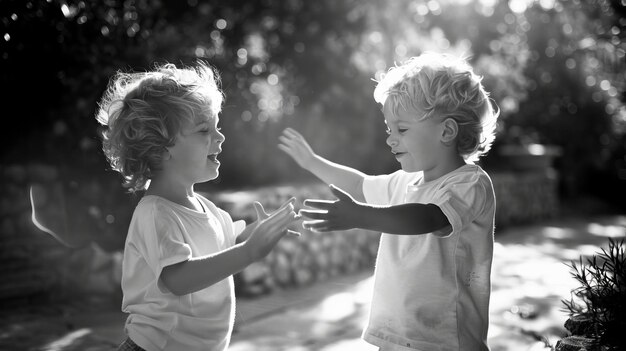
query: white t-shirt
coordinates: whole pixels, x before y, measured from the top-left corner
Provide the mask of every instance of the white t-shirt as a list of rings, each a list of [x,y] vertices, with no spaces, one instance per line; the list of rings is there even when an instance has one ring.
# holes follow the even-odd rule
[[[125,332],[135,343],[147,351],[179,350],[225,350],[229,343],[234,321],[235,303],[233,277],[229,277],[205,289],[182,296],[173,295],[162,283],[159,278],[164,267],[196,257],[218,252],[234,245],[237,229],[230,216],[205,198],[198,195],[207,213],[195,211],[158,196],[148,195],[142,198],[134,211],[125,245],[121,283],[123,292],[122,310],[129,314],[125,326]]]
[[[395,205],[407,203],[436,204],[451,222],[452,232],[447,235],[432,233],[420,235],[400,235],[382,234],[376,263],[374,287],[369,322],[363,333],[363,339],[385,350],[404,350],[439,351],[448,350],[479,351],[488,350],[487,337],[491,285],[490,276],[493,252],[493,242],[495,207],[495,198],[490,178],[479,166],[467,164],[435,180],[423,182],[422,172],[408,173],[401,170],[389,175],[369,176],[364,180],[363,190],[367,203],[379,205]]]

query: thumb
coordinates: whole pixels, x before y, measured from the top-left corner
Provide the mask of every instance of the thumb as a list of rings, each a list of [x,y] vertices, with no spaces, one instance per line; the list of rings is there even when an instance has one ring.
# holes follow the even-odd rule
[[[263,207],[261,203],[257,201],[256,201],[253,203],[257,218],[259,220],[265,219],[267,216]]]
[[[348,200],[352,201],[352,199],[350,195],[341,189],[337,187],[333,184],[330,184],[329,186],[332,193],[335,196],[340,200]]]

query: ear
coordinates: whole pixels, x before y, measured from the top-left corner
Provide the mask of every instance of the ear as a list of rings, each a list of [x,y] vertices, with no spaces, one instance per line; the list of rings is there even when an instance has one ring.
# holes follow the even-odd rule
[[[171,159],[171,154],[168,148],[165,148],[165,151],[163,151],[163,155],[162,159],[163,161]]]
[[[452,143],[456,138],[458,134],[458,124],[454,119],[450,118],[446,118],[442,123],[442,135],[441,139],[444,144],[448,145]]]

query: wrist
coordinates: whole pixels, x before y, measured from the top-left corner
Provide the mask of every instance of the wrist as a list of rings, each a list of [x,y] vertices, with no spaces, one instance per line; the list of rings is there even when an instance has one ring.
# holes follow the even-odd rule
[[[323,158],[317,154],[313,153],[308,160],[304,162],[303,168],[311,172],[313,172],[317,169],[319,169],[319,165],[323,164]]]
[[[368,229],[371,227],[371,221],[375,219],[376,215],[375,208],[370,205],[363,203],[359,202],[355,202],[354,205],[356,207],[356,211],[354,212],[355,216],[351,219],[353,223],[352,224],[353,227]]]
[[[259,250],[255,250],[254,245],[251,245],[249,239],[236,245],[237,247],[238,253],[243,259],[246,267],[259,259]]]

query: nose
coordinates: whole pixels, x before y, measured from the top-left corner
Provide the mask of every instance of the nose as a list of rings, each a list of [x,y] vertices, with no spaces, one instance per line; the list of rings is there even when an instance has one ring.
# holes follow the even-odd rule
[[[386,140],[386,142],[390,147],[394,147],[398,145],[398,144],[397,140],[392,136],[394,135],[389,135]]]
[[[219,143],[217,144],[222,144],[225,140],[225,135],[219,131],[216,131],[215,138],[214,137],[214,142]]]

